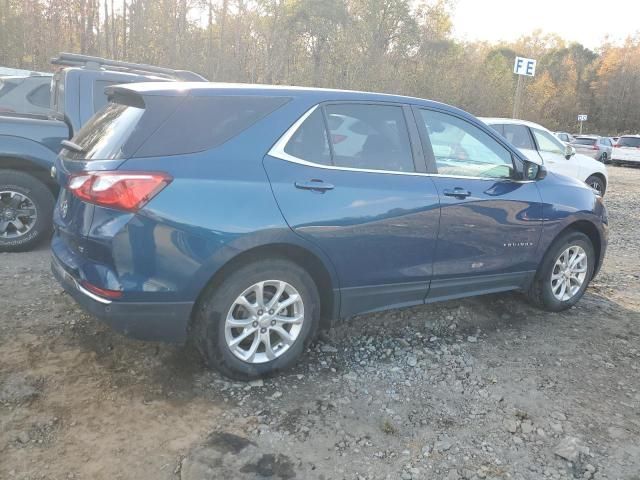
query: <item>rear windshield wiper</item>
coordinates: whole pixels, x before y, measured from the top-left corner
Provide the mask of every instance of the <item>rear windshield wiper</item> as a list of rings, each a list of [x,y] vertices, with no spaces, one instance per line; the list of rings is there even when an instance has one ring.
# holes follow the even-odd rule
[[[84,148],[79,145],[71,141],[67,140],[63,140],[61,143],[62,146],[68,149],[77,153],[81,153],[84,152]]]

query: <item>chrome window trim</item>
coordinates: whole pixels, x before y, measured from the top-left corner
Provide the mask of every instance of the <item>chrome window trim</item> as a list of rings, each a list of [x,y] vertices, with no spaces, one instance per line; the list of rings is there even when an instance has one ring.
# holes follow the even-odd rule
[[[285,152],[285,147],[291,138],[302,124],[320,105],[318,103],[304,113],[277,141],[272,147],[266,155],[286,161],[306,166],[330,170],[383,174],[434,177],[456,178],[465,179],[504,181],[510,181],[516,183],[530,183],[536,180],[518,180],[502,177],[483,177],[456,175],[450,175],[435,173],[407,172],[383,170],[368,169],[330,165],[326,165],[308,161],[292,155]],[[348,102],[339,102],[342,103],[350,103]]]

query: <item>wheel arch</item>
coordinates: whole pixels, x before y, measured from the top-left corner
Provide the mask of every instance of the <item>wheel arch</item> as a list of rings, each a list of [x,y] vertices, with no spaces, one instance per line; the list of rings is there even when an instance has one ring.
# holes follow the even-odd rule
[[[58,195],[58,185],[51,179],[49,170],[43,166],[29,159],[11,156],[0,156],[0,170],[12,170],[27,173],[40,181],[48,187],[54,197]]]
[[[588,220],[580,219],[568,225],[562,230],[558,234],[555,238],[554,241],[570,231],[577,231],[586,235],[590,240],[593,246],[597,260],[596,267],[594,268],[593,277],[596,275],[602,262],[603,246],[603,240],[600,232],[594,223]]]
[[[273,243],[256,246],[240,253],[229,259],[213,274],[199,294],[194,305],[191,317],[192,321],[195,314],[200,307],[207,294],[222,283],[229,272],[266,257],[278,257],[294,262],[308,272],[316,284],[320,298],[320,329],[329,329],[333,324],[334,319],[338,317],[339,307],[339,296],[337,286],[329,270],[321,258],[309,250],[299,245],[286,243]]]
[[[585,183],[591,177],[598,177],[603,182],[604,186],[604,193],[606,193],[608,185],[607,179],[605,175],[601,172],[595,172],[591,174],[585,179]]]

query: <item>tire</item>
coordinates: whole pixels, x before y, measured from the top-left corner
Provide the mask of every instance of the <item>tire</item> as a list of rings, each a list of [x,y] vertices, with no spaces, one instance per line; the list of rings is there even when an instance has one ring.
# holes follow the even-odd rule
[[[240,267],[226,278],[222,284],[207,289],[203,295],[203,300],[195,315],[190,331],[190,339],[200,353],[206,365],[218,370],[223,374],[234,379],[245,380],[274,374],[290,367],[297,361],[317,333],[320,319],[320,303],[318,290],[311,276],[297,264],[284,259],[271,259],[256,262]],[[278,313],[278,308],[267,311],[269,301],[273,300],[276,290],[284,283],[289,287],[278,297],[283,303],[299,298],[303,304],[295,303]],[[283,323],[272,326],[276,320],[270,315],[272,311],[275,318],[302,318],[301,325]],[[264,281],[263,310],[259,307],[257,291],[249,289]],[[286,346],[283,337],[278,332],[277,327],[283,328],[294,340]],[[240,353],[249,355],[257,338],[259,343],[251,360],[240,358]],[[227,327],[230,315],[235,322],[246,322],[246,327]],[[235,347],[229,345],[249,331],[255,331]],[[254,318],[249,308],[237,302],[243,294],[253,310]],[[271,356],[278,355],[271,359],[267,353],[266,335],[270,338]],[[295,291],[300,297],[290,293]]]
[[[608,162],[608,157],[606,152],[603,152],[600,158],[600,161],[605,164],[609,163]]]
[[[590,175],[585,181],[585,183],[594,189],[598,191],[601,196],[604,196],[606,191],[606,185],[604,179],[598,175]]]
[[[0,170],[0,252],[29,251],[50,234],[52,227],[52,216],[55,202],[53,194],[43,182],[24,172],[12,170]],[[19,232],[21,228],[25,229],[23,233]],[[16,214],[24,211],[24,215]]]
[[[548,311],[557,312],[565,310],[576,304],[583,295],[593,275],[596,259],[593,246],[589,238],[583,233],[576,231],[569,231],[554,241],[546,253],[526,294],[529,301],[537,307]],[[586,255],[586,263],[583,280],[578,289],[568,298],[558,298],[554,292],[554,288],[558,286],[557,282],[563,280],[553,280],[552,275],[557,275],[556,265],[562,254],[573,247],[575,253],[581,249]],[[556,293],[561,293],[562,289],[556,289]]]

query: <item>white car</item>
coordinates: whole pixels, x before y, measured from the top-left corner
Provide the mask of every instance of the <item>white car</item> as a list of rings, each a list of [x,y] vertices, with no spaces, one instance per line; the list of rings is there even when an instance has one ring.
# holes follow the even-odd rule
[[[611,163],[617,163],[640,164],[640,135],[622,135],[614,146],[611,155]]]
[[[604,196],[608,183],[608,174],[604,164],[586,155],[578,154],[572,146],[563,144],[553,133],[540,125],[531,122],[506,118],[482,118],[484,122],[502,135],[532,161],[537,162],[542,161],[549,171],[580,179]]]

